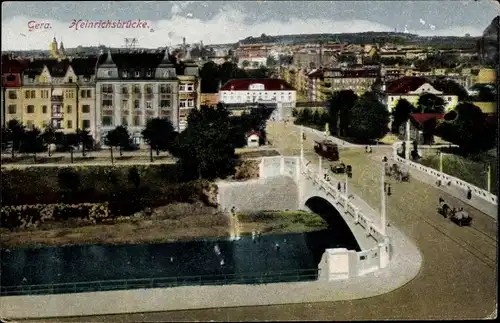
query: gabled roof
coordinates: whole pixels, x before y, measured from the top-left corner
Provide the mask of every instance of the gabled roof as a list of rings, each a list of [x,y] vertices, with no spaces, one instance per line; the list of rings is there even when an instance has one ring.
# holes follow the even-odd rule
[[[57,59],[36,59],[31,62],[29,62],[24,72],[25,75],[32,78],[40,74],[43,70],[44,66],[47,66],[52,76],[52,68],[53,66],[58,64],[59,63]]]
[[[443,118],[444,116],[444,114],[438,113],[412,113],[414,114],[410,114],[411,119],[420,127],[423,127],[423,125],[427,120],[434,119],[439,120]]]
[[[390,94],[405,94],[412,91],[416,90],[424,84],[430,82],[426,78],[420,77],[413,77],[403,77],[396,80],[390,82],[387,86],[386,92]]]
[[[255,84],[263,84],[266,92],[267,91],[296,90],[285,81],[280,79],[234,79],[227,82],[220,90],[223,91],[248,91],[250,85]]]
[[[69,61],[67,60],[62,60],[61,62],[57,61],[56,62],[55,64],[51,64],[51,66],[47,66],[52,77],[64,77],[70,65]]]
[[[87,56],[89,57],[81,58],[73,58],[70,63],[76,75],[90,76],[95,74],[95,69],[98,58],[97,56]]]

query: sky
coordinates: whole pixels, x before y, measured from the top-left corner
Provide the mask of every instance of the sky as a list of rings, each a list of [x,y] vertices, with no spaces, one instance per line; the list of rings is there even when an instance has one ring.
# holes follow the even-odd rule
[[[187,43],[217,44],[232,43],[250,36],[257,37],[264,33],[268,35],[386,31],[408,32],[425,36],[463,36],[467,34],[479,37],[495,16],[500,14],[500,5],[494,0],[387,1],[273,1],[253,0],[249,1],[146,1],[136,2],[132,1],[46,2],[19,1],[15,2],[2,2],[2,33],[1,50],[47,49],[53,37],[63,41],[65,47],[104,45],[114,47],[125,46],[125,38],[137,38],[139,47],[155,48],[179,44],[185,36]],[[71,26],[80,20],[79,26],[86,21],[141,21],[140,28],[76,28]]]

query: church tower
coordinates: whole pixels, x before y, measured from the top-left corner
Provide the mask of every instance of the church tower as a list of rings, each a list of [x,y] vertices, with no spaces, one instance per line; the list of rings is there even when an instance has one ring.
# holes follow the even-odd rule
[[[59,55],[58,48],[58,44],[56,39],[54,36],[52,43],[50,45],[50,57],[53,58],[57,58]]]
[[[61,41],[59,51],[58,53],[60,57],[65,57],[66,55],[62,40]]]

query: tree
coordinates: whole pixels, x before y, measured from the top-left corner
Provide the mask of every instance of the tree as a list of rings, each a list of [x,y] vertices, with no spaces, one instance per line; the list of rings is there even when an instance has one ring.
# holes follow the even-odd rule
[[[351,90],[341,90],[332,94],[329,101],[329,120],[331,128],[332,133],[342,136],[346,136],[350,121],[351,110],[356,103],[358,96]]]
[[[399,99],[393,111],[392,112],[393,120],[391,126],[391,132],[394,134],[399,134],[399,130],[401,126],[402,125],[409,120],[410,116],[411,113],[414,108],[414,107],[410,102],[405,99]]]
[[[266,60],[266,66],[271,67],[275,67],[277,64],[278,63],[276,59],[272,56],[268,56]]]
[[[201,93],[217,93],[219,85],[218,70],[218,65],[211,61],[204,64],[200,70],[201,88]]]
[[[436,132],[437,122],[435,118],[431,118],[426,120],[423,122],[423,130],[422,128],[423,136],[423,140],[425,145],[432,145],[434,142],[434,136]]]
[[[150,161],[153,162],[153,150],[155,150],[158,157],[160,150],[169,150],[171,147],[176,134],[172,124],[170,120],[165,118],[153,118],[148,121],[145,128],[142,132],[143,137],[150,147]]]
[[[310,125],[312,120],[312,114],[310,110],[306,108],[305,109],[299,110],[298,115],[295,121],[295,124],[302,125]]]
[[[246,68],[250,65],[250,62],[247,60],[243,60],[242,65],[245,69]]]
[[[79,145],[80,141],[80,139],[76,132],[74,133],[70,133],[63,135],[64,145],[70,152],[71,163],[73,163],[74,155],[74,147]]]
[[[445,103],[443,99],[431,93],[425,93],[421,95],[420,95],[415,112],[420,113],[444,113],[445,105]]]
[[[128,146],[131,140],[130,134],[125,126],[117,126],[116,128],[112,130],[113,132],[111,138],[113,141],[113,146],[119,148],[119,153],[121,157],[123,154],[123,148],[124,148]]]
[[[349,136],[353,137],[361,141],[369,141],[379,139],[383,137],[388,133],[389,113],[384,105],[378,101],[370,99],[366,97],[360,97],[354,106],[351,111],[351,123],[349,129]]]
[[[116,128],[111,130],[105,135],[104,141],[105,145],[109,147],[110,151],[111,162],[112,164],[114,163],[113,152],[113,147],[117,147],[119,146],[121,142],[121,138],[119,138],[119,134],[117,133]]]
[[[486,125],[486,117],[479,107],[476,106],[471,103],[460,103],[455,109],[447,114],[456,114],[456,118],[452,118],[455,121],[443,122],[438,127],[437,132],[443,139],[456,144],[460,147],[462,154],[467,155],[473,153],[477,153],[483,150],[489,149],[494,143],[494,138],[488,138],[488,128]]]
[[[11,152],[12,156],[10,157],[14,158],[14,153],[15,151],[19,151],[22,143],[23,142],[26,131],[24,126],[18,121],[14,119],[8,122],[7,126],[7,130],[8,130],[10,134],[11,146],[12,151]]]
[[[48,154],[49,157],[52,156],[52,147],[50,147],[56,143],[56,132],[53,126],[50,125],[45,128],[43,133],[42,135],[42,139],[47,146]]]
[[[6,149],[7,144],[9,143],[11,139],[10,138],[10,132],[7,128],[3,127],[1,127],[1,133],[0,137],[1,143],[1,148],[2,152],[5,148]]]
[[[446,94],[450,94],[455,95],[458,97],[459,101],[464,101],[468,99],[468,91],[456,82],[450,79],[439,79],[432,83],[433,87],[437,90],[442,92]]]
[[[36,156],[37,152],[40,152],[44,150],[44,146],[41,131],[37,128],[35,127],[25,133],[23,143],[23,151],[27,153],[33,153],[34,161],[36,164]]]
[[[188,117],[188,125],[186,129],[178,135],[172,154],[179,158],[179,162],[182,166],[184,175],[193,178],[193,177],[213,179],[213,178],[225,176],[234,170],[235,155],[234,134],[230,119],[230,112],[222,104],[218,104],[216,108],[210,108],[206,106],[202,106],[199,110],[193,110]]]
[[[82,156],[85,157],[85,153],[87,148],[92,144],[93,139],[88,130],[82,129],[78,129],[76,133],[78,138],[78,143],[82,145]]]

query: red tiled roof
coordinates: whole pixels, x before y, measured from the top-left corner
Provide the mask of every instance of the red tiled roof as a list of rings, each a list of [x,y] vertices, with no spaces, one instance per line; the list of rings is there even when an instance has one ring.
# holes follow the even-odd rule
[[[287,90],[296,90],[283,80],[279,79],[234,79],[227,82],[220,90],[223,91],[248,91],[249,86],[253,84],[263,84],[266,91]]]
[[[409,116],[421,127],[422,127],[424,123],[425,122],[430,119],[434,119],[438,120],[443,118],[444,116],[444,114],[436,113],[414,113]]]
[[[388,84],[387,89],[387,93],[394,94],[405,94],[409,92],[414,91],[424,84],[430,82],[426,78],[420,77],[413,77],[403,77],[393,81]]]

